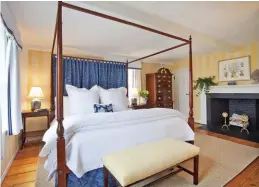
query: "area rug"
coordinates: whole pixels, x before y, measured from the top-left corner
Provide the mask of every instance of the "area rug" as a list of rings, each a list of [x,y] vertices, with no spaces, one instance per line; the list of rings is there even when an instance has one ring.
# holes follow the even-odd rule
[[[229,181],[237,175],[259,155],[259,149],[251,147],[246,146],[207,135],[200,134],[196,134],[195,139],[195,144],[200,147],[201,151],[200,155],[199,176],[199,185],[195,185],[198,187],[222,187]],[[183,172],[179,173],[153,185],[155,187],[195,187],[192,182],[192,176]],[[38,164],[36,183],[36,187],[54,187],[54,181],[47,181],[47,173],[43,167],[44,163],[44,159],[40,158]],[[189,161],[184,163],[184,167],[192,170],[193,166],[193,162]],[[139,187],[153,180],[153,178],[133,186],[135,187]],[[166,155],[166,149],[165,152]]]

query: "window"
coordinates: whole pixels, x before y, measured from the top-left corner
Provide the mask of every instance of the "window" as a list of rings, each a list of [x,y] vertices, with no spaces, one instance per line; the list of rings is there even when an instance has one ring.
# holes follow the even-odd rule
[[[137,92],[141,89],[141,69],[128,69],[128,95],[130,103],[131,103],[131,99],[134,98],[138,98]]]

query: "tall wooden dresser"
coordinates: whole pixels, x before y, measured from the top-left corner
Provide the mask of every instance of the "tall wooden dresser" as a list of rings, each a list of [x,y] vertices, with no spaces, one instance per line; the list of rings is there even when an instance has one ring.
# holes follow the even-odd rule
[[[148,104],[158,107],[167,108],[173,108],[172,91],[172,75],[169,69],[165,68],[160,68],[157,72],[157,73],[146,74],[146,88],[150,93],[148,97]]]

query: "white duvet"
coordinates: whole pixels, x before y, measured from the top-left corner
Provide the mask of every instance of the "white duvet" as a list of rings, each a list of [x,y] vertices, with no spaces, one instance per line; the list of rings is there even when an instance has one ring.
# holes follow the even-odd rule
[[[65,130],[66,148],[67,167],[79,178],[81,177],[88,171],[102,167],[101,158],[105,155],[115,151],[135,146],[142,143],[168,138],[174,138],[186,141],[194,140],[194,133],[186,122],[186,119],[184,115],[178,111],[171,109],[156,108],[152,109],[131,110],[111,113],[105,113],[81,114],[66,117],[63,122]],[[48,129],[43,138],[45,144],[40,153],[41,157],[49,156],[45,163],[45,167],[49,172],[49,178],[51,178],[56,170],[56,156],[57,152],[56,145],[57,134],[56,136],[57,123],[55,120],[52,126]]]

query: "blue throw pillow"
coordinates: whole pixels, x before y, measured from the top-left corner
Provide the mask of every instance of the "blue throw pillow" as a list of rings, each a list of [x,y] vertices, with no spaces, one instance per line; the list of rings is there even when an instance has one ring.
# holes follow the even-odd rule
[[[108,105],[104,104],[94,104],[94,111],[95,113],[104,112],[113,112],[113,105],[111,104],[106,104]]]

